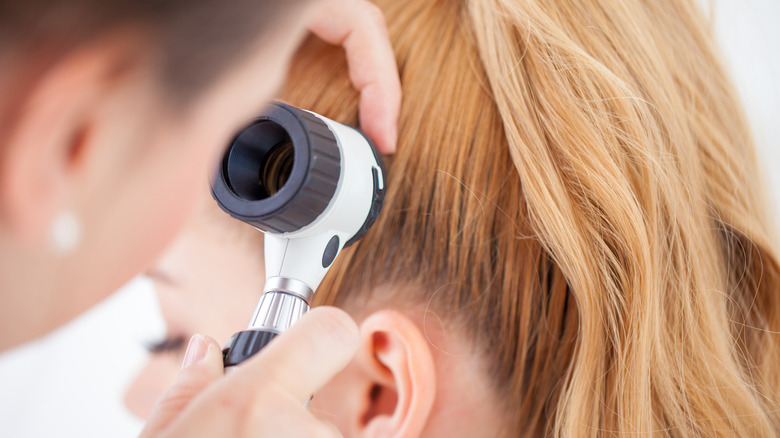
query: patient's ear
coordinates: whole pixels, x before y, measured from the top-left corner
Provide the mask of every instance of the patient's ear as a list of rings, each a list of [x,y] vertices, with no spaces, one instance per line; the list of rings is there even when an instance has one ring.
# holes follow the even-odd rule
[[[313,399],[312,408],[319,416],[336,424],[346,437],[416,437],[421,435],[430,415],[436,392],[436,374],[430,346],[424,335],[413,321],[399,311],[383,310],[369,315],[361,324],[361,346],[353,362]]]

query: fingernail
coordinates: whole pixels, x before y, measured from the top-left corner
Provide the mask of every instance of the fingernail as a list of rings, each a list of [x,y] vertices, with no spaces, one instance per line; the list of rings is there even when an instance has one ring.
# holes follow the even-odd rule
[[[208,342],[202,335],[196,334],[190,340],[182,364],[182,369],[197,363],[205,358],[208,348]]]

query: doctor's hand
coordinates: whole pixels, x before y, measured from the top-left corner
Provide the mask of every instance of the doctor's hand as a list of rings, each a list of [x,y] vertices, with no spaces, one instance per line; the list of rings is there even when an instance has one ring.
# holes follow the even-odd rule
[[[193,337],[187,350],[182,370],[173,385],[158,401],[141,436],[146,438],[175,436],[198,437],[228,436],[235,437],[341,437],[335,426],[317,419],[304,407],[304,403],[319,389],[348,364],[357,350],[359,341],[358,329],[354,321],[340,309],[322,307],[313,310],[302,318],[287,332],[273,341],[267,347],[226,376],[223,372],[221,347],[215,342],[199,335]]]
[[[350,79],[360,94],[359,113],[361,128],[374,142],[381,153],[388,154],[395,152],[397,139],[397,125],[401,102],[401,86],[394,54],[389,38],[384,16],[378,7],[366,0],[325,0],[320,5],[309,28],[318,37],[329,43],[343,46],[346,52]]]

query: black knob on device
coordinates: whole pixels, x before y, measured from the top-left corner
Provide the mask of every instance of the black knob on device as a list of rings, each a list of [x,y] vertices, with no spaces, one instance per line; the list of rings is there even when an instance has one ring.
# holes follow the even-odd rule
[[[270,343],[278,334],[274,332],[257,330],[248,330],[239,332],[233,335],[223,348],[223,361],[225,368],[235,366],[248,359]]]

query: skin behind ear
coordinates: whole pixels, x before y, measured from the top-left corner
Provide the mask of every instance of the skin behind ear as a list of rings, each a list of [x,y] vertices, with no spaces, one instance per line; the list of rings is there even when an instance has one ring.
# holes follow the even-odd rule
[[[312,408],[317,414],[337,424],[341,432],[350,437],[415,437],[421,435],[429,419],[436,395],[436,373],[430,344],[416,324],[404,314],[391,310],[383,310],[371,314],[360,324],[361,342],[359,351],[348,367],[314,398]]]

